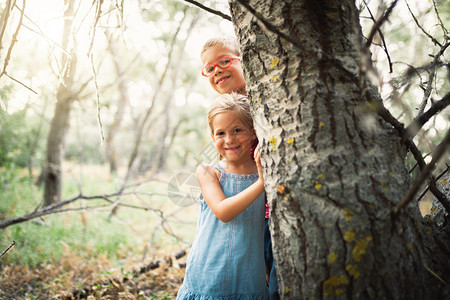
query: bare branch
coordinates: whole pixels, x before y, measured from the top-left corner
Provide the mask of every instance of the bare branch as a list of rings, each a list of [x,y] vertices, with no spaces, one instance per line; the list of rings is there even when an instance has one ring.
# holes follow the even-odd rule
[[[2,72],[0,73],[0,77],[5,74],[6,74],[6,69],[9,63],[10,58],[12,53],[12,50],[14,46],[17,41],[18,34],[22,24],[24,13],[25,4],[25,0],[23,0],[23,7],[21,11],[20,16],[19,22],[16,29],[12,37],[11,43],[8,49],[8,50],[4,63]],[[6,23],[5,26],[6,28]]]
[[[434,182],[436,182],[450,170],[450,168],[447,164],[447,168],[443,171],[437,176],[436,177]],[[427,186],[426,188],[418,198],[417,201],[420,201],[430,189],[430,186]]]
[[[96,1],[97,5],[96,10],[96,14],[94,23],[92,29],[93,27],[93,31],[91,40],[87,55],[89,57],[91,53],[94,41],[95,38],[97,25],[100,18],[102,12],[102,8],[103,0],[100,0]]]
[[[419,23],[415,16],[411,10],[410,5],[409,7],[408,1],[405,1],[406,4],[410,13],[414,20],[416,24],[426,36],[432,40],[434,44],[439,45],[441,47],[443,46],[432,36],[427,32],[424,29]]]
[[[230,16],[223,13],[217,10],[215,10],[205,6],[198,2],[193,0],[183,0],[189,3],[193,4],[198,7],[211,13],[219,16],[226,20],[231,21],[231,17]]]
[[[399,121],[391,114],[389,110],[385,108],[381,102],[377,102],[372,100],[372,106],[375,110],[385,121],[389,123],[398,131],[400,136],[404,136],[403,135],[405,131],[404,124]],[[415,144],[411,139],[404,139],[404,142],[413,155],[419,166],[422,171],[426,164],[421,153]]]
[[[13,249],[11,248],[15,245],[15,241],[13,241],[10,246],[3,251],[0,255],[0,258],[4,256],[10,249]]]
[[[436,15],[438,20],[439,20],[439,24],[442,29],[444,37],[447,39],[448,34],[448,30],[445,27],[440,17],[440,15],[437,9],[436,0],[433,0],[433,5],[435,12]]]
[[[442,67],[447,67],[448,65],[449,64],[442,62],[438,61],[436,62],[434,61],[430,63],[420,67],[415,67],[412,65],[402,62],[395,62],[404,64],[408,66],[408,68],[404,74],[392,80],[392,84],[394,88],[399,89],[404,86],[410,84],[411,79],[416,75],[420,80],[422,86],[423,82],[423,79],[421,75],[422,72],[429,72],[430,69],[434,69]],[[442,51],[442,50],[437,54],[438,56]]]
[[[450,145],[450,129],[446,135],[444,139],[436,148],[433,152],[432,159],[430,163],[423,169],[420,176],[412,186],[408,192],[404,197],[397,205],[394,209],[393,214],[397,215],[401,209],[409,203],[414,197],[418,191],[420,187],[427,179],[430,175],[436,164],[439,160],[445,153],[447,149]],[[450,211],[449,199],[445,199],[444,203],[441,202],[446,209]],[[438,199],[441,201],[444,199]]]
[[[36,94],[39,94],[31,88],[27,86],[27,85],[16,79],[12,77],[5,71],[3,75],[7,76],[7,77],[16,82],[20,84],[32,92]]]
[[[432,83],[433,83],[436,72],[437,65],[441,56],[442,56],[450,44],[448,41],[445,45],[441,46],[440,50],[434,57],[433,63],[431,65],[431,70],[428,71],[429,75],[428,81],[427,83],[427,87],[424,92],[424,96],[419,110],[419,116],[421,113],[422,115],[432,91]]]
[[[3,229],[9,226],[24,222],[48,215],[67,212],[84,210],[85,209],[94,209],[110,207],[114,205],[154,212],[160,216],[160,210],[152,208],[145,204],[139,195],[144,195],[149,197],[154,196],[159,196],[166,197],[167,193],[149,192],[138,191],[137,188],[149,182],[161,182],[156,178],[150,177],[148,179],[128,185],[124,185],[118,190],[109,194],[88,196],[84,195],[80,192],[80,194],[72,198],[62,201],[43,207],[42,206],[43,201],[40,202],[33,211],[22,216],[0,222],[0,229]],[[109,204],[105,204],[78,208],[62,208],[81,199],[88,200],[93,200],[100,199],[105,201]],[[130,195],[137,197],[144,206],[120,203],[120,201],[115,201],[111,199]]]
[[[66,212],[83,210],[86,209],[96,209],[104,207],[109,207],[113,204],[130,208],[154,211],[155,213],[160,211],[146,206],[141,206],[129,204],[117,203],[109,198],[112,198],[127,195],[133,195],[137,192],[130,192],[124,193],[123,188],[118,191],[110,194],[101,195],[87,196],[80,194],[70,199],[63,201],[58,202],[41,208],[39,206],[30,213],[26,214],[22,216],[10,219],[0,222],[0,230],[10,226],[48,215]],[[98,205],[79,208],[62,208],[69,204],[73,203],[80,199],[91,200],[100,199],[105,201],[109,204]],[[157,195],[156,193],[149,195]]]
[[[2,17],[2,22],[0,25],[1,26],[0,33],[0,51],[2,48],[2,42],[5,30],[6,30],[8,20],[10,15],[11,9],[11,8],[15,6],[15,1],[11,5],[11,0],[8,0],[5,6],[4,10],[4,14]]]
[[[97,113],[97,120],[99,125],[101,141],[102,145],[104,143],[105,139],[104,135],[102,122],[101,117],[101,111],[100,94],[98,86],[97,76],[95,68],[93,55],[91,52],[90,56],[91,60],[91,65],[93,74],[95,89],[96,93]]]
[[[446,195],[439,190],[436,185],[436,181],[432,176],[429,181],[429,188],[430,190],[436,198],[443,206],[447,212],[450,211],[450,199],[447,198]]]
[[[392,63],[387,47],[384,37],[384,36],[380,28],[378,28],[377,31],[380,36],[381,39],[383,44],[382,47],[380,44],[380,46],[386,54],[390,71],[388,72],[392,73],[393,72]],[[372,21],[375,23],[376,23],[376,21],[370,9],[365,1],[364,2],[369,13]]]
[[[384,15],[373,25],[370,32],[365,45],[365,48],[369,48],[371,44],[376,32],[381,28],[382,24],[388,19],[392,11],[396,5],[398,1],[399,0],[394,0],[392,4],[390,6],[386,11]]]
[[[402,138],[407,139],[412,139],[420,130],[425,123],[432,117],[440,112],[445,108],[450,105],[450,91],[440,100],[436,102],[431,106],[429,110],[422,114],[416,117],[414,121],[406,128],[402,137]]]
[[[46,40],[50,47],[50,45],[53,45],[57,47],[57,48],[68,56],[70,57],[71,56],[69,52],[67,51],[60,45],[55,41],[46,35],[45,34],[38,24],[37,24],[25,14],[24,15],[25,19],[27,19],[30,23],[36,27],[38,31],[25,24],[22,24],[23,27],[38,35],[42,37]],[[52,56],[55,57],[55,56],[52,52]],[[21,11],[21,10],[19,7],[18,9]]]

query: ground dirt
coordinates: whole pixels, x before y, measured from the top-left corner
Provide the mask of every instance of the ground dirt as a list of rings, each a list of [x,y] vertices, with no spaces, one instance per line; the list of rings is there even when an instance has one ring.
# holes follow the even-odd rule
[[[184,273],[185,252],[181,251],[172,255],[161,256],[145,263],[141,262],[128,267],[127,271],[107,270],[108,263],[102,262],[88,262],[74,256],[64,257],[56,263],[49,264],[34,268],[30,268],[26,266],[4,266],[0,272],[1,279],[0,284],[0,299],[114,299],[174,299],[183,279]]]

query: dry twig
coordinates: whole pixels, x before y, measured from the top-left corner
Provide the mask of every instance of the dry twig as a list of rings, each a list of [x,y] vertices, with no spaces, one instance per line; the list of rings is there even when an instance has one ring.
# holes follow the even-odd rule
[[[198,7],[213,14],[217,15],[221,17],[226,20],[231,21],[231,17],[230,16],[223,13],[217,10],[212,9],[206,6],[205,6],[198,2],[193,0],[183,0],[189,3],[193,4]]]
[[[135,195],[139,192],[131,191],[133,192],[124,192],[124,188],[121,188],[120,190],[110,194],[89,196],[86,196],[81,193],[73,198],[55,203],[48,206],[42,207],[39,205],[31,212],[27,214],[0,222],[0,229],[3,229],[13,225],[25,222],[45,216],[54,214],[84,210],[89,209],[91,210],[96,209],[110,207],[114,205],[126,207],[128,208],[139,209],[146,211],[158,212],[159,210],[144,206],[134,205],[112,200],[114,198],[126,195]],[[81,199],[90,200],[104,200],[107,204],[101,204],[84,207],[72,207],[67,208],[66,206]],[[155,193],[145,194],[148,195],[153,196],[159,194]],[[130,185],[126,188],[135,187]]]
[[[385,41],[384,36],[380,28],[381,27],[381,23],[378,23],[375,19],[372,13],[367,4],[368,3],[364,1],[364,2],[372,20],[375,23],[373,27],[375,28],[378,33],[379,34],[383,44],[383,46],[381,47],[386,54],[388,61],[389,69],[391,74],[393,71],[391,59],[388,51],[386,42]],[[377,27],[376,29],[375,27],[376,25]],[[395,5],[394,2],[393,5]]]
[[[15,241],[13,241],[10,246],[3,251],[0,255],[0,258],[4,256],[8,251],[10,251],[15,244]]]

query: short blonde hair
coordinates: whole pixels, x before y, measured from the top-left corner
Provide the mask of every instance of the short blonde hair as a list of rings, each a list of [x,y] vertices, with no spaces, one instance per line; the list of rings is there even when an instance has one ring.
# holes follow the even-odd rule
[[[203,46],[203,48],[201,52],[201,55],[210,48],[213,47],[217,46],[221,46],[233,52],[238,56],[240,55],[240,50],[238,41],[234,37],[228,36],[224,36],[226,37],[218,37],[209,39]]]
[[[236,112],[239,119],[246,126],[252,130],[254,130],[253,120],[251,115],[249,102],[247,96],[237,93],[233,92],[229,94],[224,94],[219,97],[210,107],[208,114],[208,123],[210,128],[211,134],[214,134],[213,122],[215,117],[221,113],[230,112]],[[219,152],[217,155],[217,160],[219,161],[223,159],[223,157]]]
[[[244,125],[251,129],[254,129],[253,121],[250,110],[250,107],[247,96],[237,93],[233,92],[232,93],[226,94],[221,95],[210,107],[208,113],[208,123],[212,134],[214,132],[213,123],[215,117],[220,114],[226,112],[236,112],[239,119]]]

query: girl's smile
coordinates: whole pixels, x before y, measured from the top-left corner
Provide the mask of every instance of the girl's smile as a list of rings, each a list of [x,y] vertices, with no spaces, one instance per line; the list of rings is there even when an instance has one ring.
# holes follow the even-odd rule
[[[220,78],[216,81],[216,85],[220,85],[225,83],[230,77],[231,76],[225,76]]]
[[[250,154],[251,143],[256,137],[254,131],[242,122],[238,113],[234,111],[228,111],[216,115],[212,123],[213,131],[211,135],[217,149],[222,156],[226,158],[228,162],[237,162],[241,163],[253,160]]]
[[[226,94],[232,92],[236,92],[245,93],[245,81],[241,64],[240,59],[236,59],[232,61],[230,66],[224,69],[220,68],[218,65],[215,69],[212,75],[208,77],[211,86],[220,94]],[[219,59],[224,56],[235,57],[237,54],[226,48],[219,45],[210,48],[202,53],[201,57],[203,65],[213,64]]]
[[[232,151],[236,150],[240,148],[240,146],[235,146],[237,147],[231,147],[225,148],[225,150]]]

